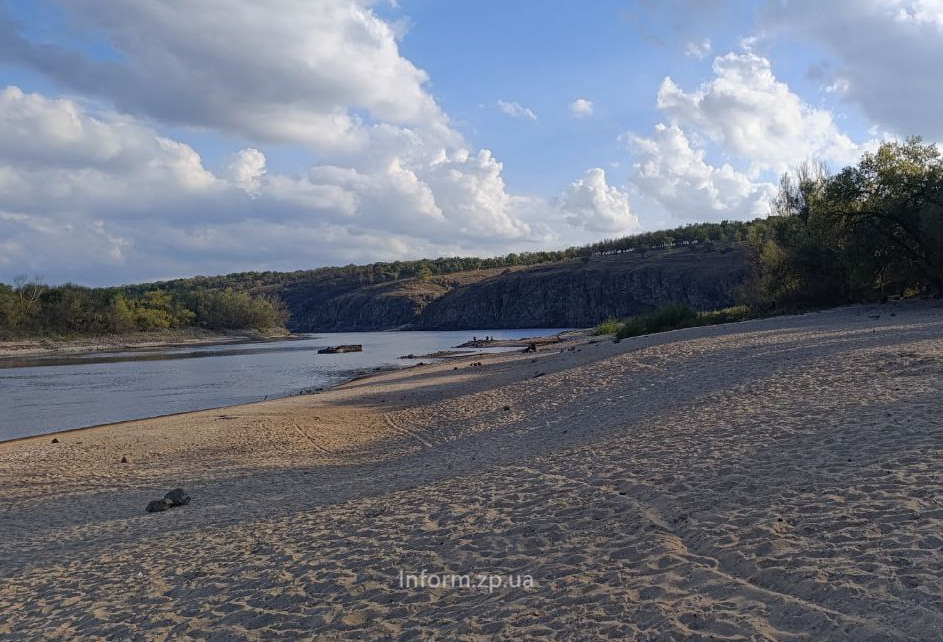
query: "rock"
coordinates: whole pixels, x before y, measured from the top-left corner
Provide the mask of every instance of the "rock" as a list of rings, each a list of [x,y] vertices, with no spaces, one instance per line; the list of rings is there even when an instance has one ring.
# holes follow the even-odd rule
[[[344,345],[329,347],[318,350],[318,354],[336,354],[352,352],[362,352],[363,350],[362,345],[358,344],[350,344],[348,345]]]
[[[120,463],[124,464],[129,462],[126,456],[123,456],[120,461]]]
[[[512,408],[508,405],[504,405],[506,406],[503,406],[503,410],[506,411],[510,411],[511,409]]]
[[[162,512],[167,510],[173,505],[170,501],[166,499],[154,500],[150,501],[146,508],[146,512],[152,513],[155,512]]]
[[[164,497],[164,501],[169,501],[171,506],[181,506],[189,504],[191,500],[190,496],[181,488],[177,488],[168,492]]]
[[[57,438],[53,438],[51,442],[55,444],[60,443],[58,439]]]

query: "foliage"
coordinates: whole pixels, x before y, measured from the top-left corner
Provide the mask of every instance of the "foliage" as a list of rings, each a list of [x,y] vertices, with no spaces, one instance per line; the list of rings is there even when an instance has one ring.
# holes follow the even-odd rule
[[[696,311],[687,304],[674,303],[663,306],[652,311],[631,317],[621,324],[615,334],[617,339],[644,335],[685,328],[736,322],[756,318],[757,314],[750,307],[743,305],[718,310],[706,311]]]
[[[698,324],[698,313],[692,308],[686,304],[672,303],[649,312],[631,317],[625,321],[616,334],[616,338],[620,339],[694,326]]]
[[[621,326],[620,322],[614,318],[610,318],[596,325],[594,331],[594,335],[598,336],[607,335],[612,335],[616,334]]]
[[[744,298],[755,306],[782,309],[830,305],[846,302],[876,300],[891,293],[925,290],[943,291],[943,160],[935,145],[924,145],[917,136],[904,142],[883,143],[875,153],[866,153],[856,166],[847,167],[832,177],[821,167],[801,166],[795,176],[784,175],[777,198],[771,203],[771,217],[751,225],[747,238],[755,274],[744,293]]]
[[[123,333],[199,326],[214,329],[264,329],[282,327],[287,316],[280,301],[269,295],[251,296],[245,292],[224,291],[183,294],[154,289],[133,296],[117,288],[94,289],[72,284],[46,286],[37,279],[18,278],[14,286],[0,284],[0,333],[11,335],[65,335]]]
[[[208,291],[195,294],[190,297],[195,315],[196,322],[199,326],[214,330],[241,329],[249,328],[260,330],[277,327],[283,327],[287,317],[287,312],[279,300],[269,296],[253,297],[245,292],[239,292],[230,288],[220,292]]]

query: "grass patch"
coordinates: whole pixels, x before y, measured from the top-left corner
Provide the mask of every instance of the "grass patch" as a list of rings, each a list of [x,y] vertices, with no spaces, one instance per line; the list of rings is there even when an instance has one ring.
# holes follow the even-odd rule
[[[595,336],[608,335],[613,335],[617,333],[622,325],[616,318],[610,318],[596,325],[593,333]]]
[[[632,317],[623,322],[615,333],[617,339],[632,337],[685,328],[719,324],[748,320],[758,316],[749,306],[737,306],[718,310],[698,312],[686,304],[675,303],[666,305],[646,313]],[[607,325],[608,321],[601,324],[597,328]]]

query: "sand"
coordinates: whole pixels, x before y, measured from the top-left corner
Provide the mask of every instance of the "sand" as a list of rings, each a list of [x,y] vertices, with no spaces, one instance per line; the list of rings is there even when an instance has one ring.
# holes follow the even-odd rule
[[[943,640],[943,309],[930,302],[847,309],[684,331],[622,341],[579,342],[533,354],[498,355],[385,373],[316,395],[89,429],[0,444],[0,639],[427,640]],[[401,573],[430,573],[534,580],[534,586],[400,587]],[[146,503],[178,485],[193,495],[192,504],[154,515],[143,513]]]

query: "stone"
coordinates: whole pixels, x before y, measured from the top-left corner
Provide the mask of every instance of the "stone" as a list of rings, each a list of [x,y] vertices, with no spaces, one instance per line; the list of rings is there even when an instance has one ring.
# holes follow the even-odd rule
[[[168,510],[172,505],[170,501],[166,499],[162,499],[158,500],[153,500],[149,502],[146,508],[146,512],[152,513],[155,512],[162,512]]]
[[[53,438],[51,442],[55,444],[60,443],[58,439],[57,438]]]
[[[177,488],[168,492],[164,497],[164,501],[170,502],[170,506],[181,506],[189,504],[192,498],[181,488]]]

